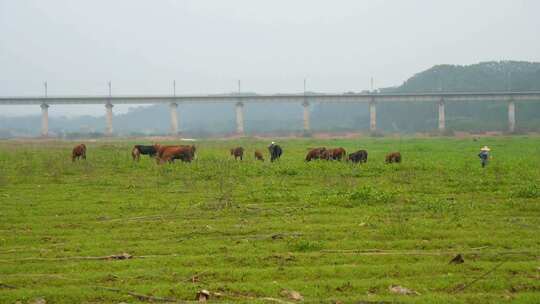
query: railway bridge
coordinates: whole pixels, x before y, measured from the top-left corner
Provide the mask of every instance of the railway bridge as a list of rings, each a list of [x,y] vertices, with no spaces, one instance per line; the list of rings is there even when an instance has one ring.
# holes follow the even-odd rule
[[[273,94],[260,95],[258,94],[250,95],[235,94],[221,95],[161,96],[157,95],[151,96],[70,96],[18,97],[0,97],[0,105],[36,105],[41,107],[42,122],[41,127],[41,136],[48,137],[48,110],[51,105],[60,106],[66,104],[101,104],[105,106],[106,122],[106,135],[113,136],[113,105],[118,104],[168,104],[170,109],[171,134],[178,134],[179,130],[178,115],[178,104],[227,103],[235,103],[236,123],[236,132],[240,135],[244,134],[244,105],[254,103],[297,103],[303,105],[303,126],[304,132],[310,132],[310,105],[314,103],[365,103],[369,104],[370,131],[374,133],[377,129],[377,104],[381,102],[436,102],[438,106],[438,131],[444,131],[446,127],[445,110],[446,104],[464,102],[482,102],[503,101],[508,103],[508,132],[514,132],[516,124],[516,102],[540,102],[540,91],[533,91],[529,92],[477,92],[447,93],[443,92],[431,93],[383,94],[379,93],[371,94]]]

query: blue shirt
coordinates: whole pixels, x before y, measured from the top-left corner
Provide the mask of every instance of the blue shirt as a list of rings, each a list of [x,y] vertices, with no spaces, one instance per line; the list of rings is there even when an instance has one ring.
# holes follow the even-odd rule
[[[487,160],[489,157],[489,152],[487,151],[482,151],[477,155],[479,156],[481,160]]]

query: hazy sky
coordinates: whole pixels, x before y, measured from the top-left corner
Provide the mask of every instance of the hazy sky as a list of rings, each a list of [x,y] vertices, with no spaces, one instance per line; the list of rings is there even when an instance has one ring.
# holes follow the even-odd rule
[[[176,78],[178,94],[204,94],[236,91],[238,78],[242,80],[242,91],[267,93],[303,91],[303,79],[307,78],[308,90],[331,92],[358,91],[369,88],[369,77],[374,76],[376,87],[398,85],[414,74],[437,64],[468,64],[491,60],[517,60],[540,61],[540,1],[533,0],[439,1],[358,1],[280,1],[233,0],[225,1],[144,1],[0,0],[0,96],[43,95],[43,80],[48,80],[49,95],[101,95],[107,93],[107,81],[112,80],[113,94],[172,94],[172,80]],[[88,113],[103,114],[103,106],[79,107],[52,106],[50,110],[51,115]],[[0,115],[39,113],[39,106],[29,107],[0,107]],[[115,111],[125,111],[128,106],[118,106]]]

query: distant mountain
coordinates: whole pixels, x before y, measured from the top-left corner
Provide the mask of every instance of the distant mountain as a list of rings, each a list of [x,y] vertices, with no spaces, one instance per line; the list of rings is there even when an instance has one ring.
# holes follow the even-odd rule
[[[440,91],[447,92],[517,91],[527,91],[540,90],[540,62],[512,61],[491,61],[468,65],[437,65],[425,71],[418,73],[404,82],[401,86],[392,88],[383,89],[382,92],[401,92],[405,93],[424,92],[436,92]]]

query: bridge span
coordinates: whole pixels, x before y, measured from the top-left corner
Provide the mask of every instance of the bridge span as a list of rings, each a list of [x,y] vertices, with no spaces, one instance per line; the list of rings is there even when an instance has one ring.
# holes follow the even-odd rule
[[[384,93],[368,94],[259,94],[250,95],[246,94],[171,96],[60,96],[26,97],[0,97],[0,105],[40,105],[42,115],[41,136],[48,136],[48,108],[52,105],[75,104],[104,104],[106,111],[106,134],[110,136],[113,132],[113,104],[169,104],[170,112],[171,134],[178,134],[178,115],[177,110],[178,104],[227,103],[234,103],[236,116],[236,130],[238,134],[244,134],[244,104],[259,103],[298,103],[303,105],[303,126],[304,132],[310,132],[310,103],[368,103],[370,115],[370,131],[374,133],[377,129],[377,120],[376,107],[378,102],[436,102],[438,106],[438,131],[444,131],[446,127],[445,110],[445,105],[449,103],[470,101],[477,102],[504,101],[508,103],[508,131],[513,132],[516,124],[515,107],[515,102],[521,101],[534,102],[540,102],[540,91],[532,91],[530,92],[473,92],[451,93],[443,92],[425,93],[389,94]]]

